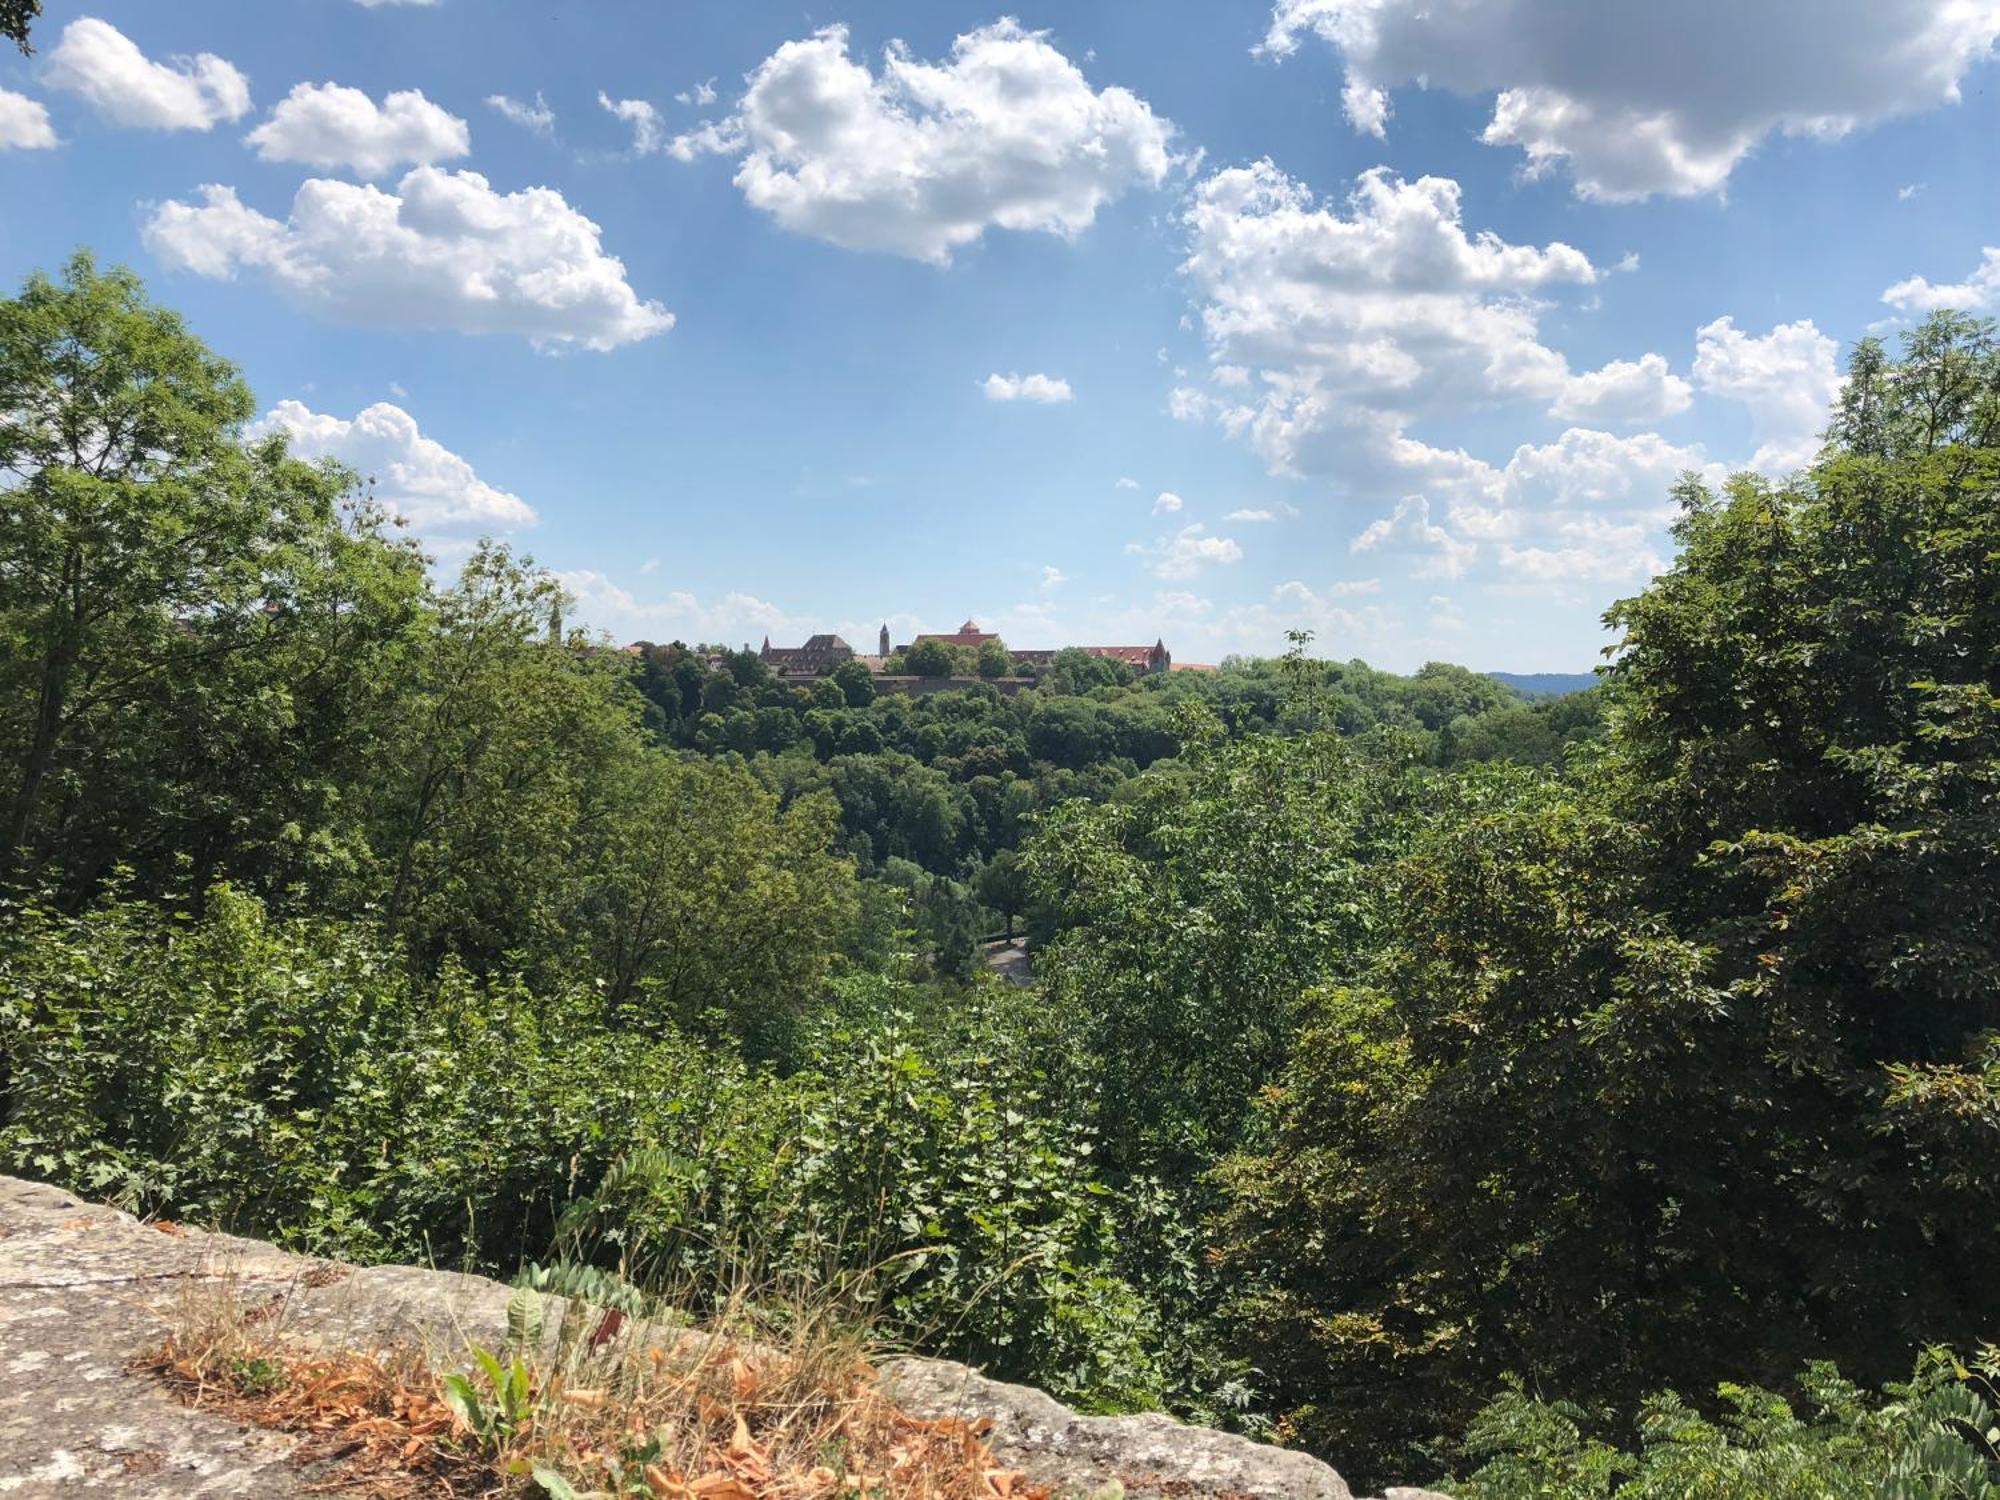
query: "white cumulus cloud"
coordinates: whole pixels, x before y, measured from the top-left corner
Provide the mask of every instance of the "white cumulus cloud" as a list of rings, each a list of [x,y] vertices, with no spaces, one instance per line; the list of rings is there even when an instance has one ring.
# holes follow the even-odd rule
[[[1470,567],[1477,550],[1476,545],[1457,536],[1431,520],[1429,499],[1422,495],[1408,495],[1397,502],[1391,514],[1375,521],[1354,537],[1349,547],[1352,553],[1375,552],[1410,555],[1415,558],[1414,577],[1459,578]]]
[[[408,520],[420,533],[507,531],[536,524],[536,513],[522,498],[481,481],[470,462],[423,434],[414,418],[401,407],[385,402],[368,406],[350,420],[315,412],[297,400],[284,400],[251,425],[247,433],[253,440],[276,434],[286,435],[293,455],[310,460],[331,457],[356,470],[365,480],[373,478],[375,496]]]
[[[118,125],[165,130],[208,130],[217,124],[241,118],[252,107],[248,79],[226,60],[209,52],[155,63],[113,25],[88,16],[69,23],[50,55],[44,75],[49,86],[80,95],[102,117]]]
[[[1184,527],[1174,535],[1159,538],[1150,544],[1129,544],[1126,552],[1143,558],[1149,571],[1159,578],[1173,580],[1192,578],[1208,566],[1232,564],[1242,559],[1243,551],[1233,539],[1207,534],[1204,526],[1198,523]]]
[[[1691,404],[1693,393],[1688,381],[1672,372],[1663,356],[1648,352],[1637,361],[1613,360],[1597,370],[1570,377],[1550,409],[1550,414],[1561,419],[1621,423],[1657,421],[1684,411]]]
[[[1890,286],[1882,293],[1882,300],[1905,315],[1917,315],[1945,309],[1968,313],[1985,313],[2000,305],[2000,248],[1984,247],[1980,263],[1965,280],[1957,283],[1935,284],[1920,276],[1914,276]]]
[[[1781,325],[1758,337],[1736,329],[1732,318],[1723,317],[1699,328],[1693,372],[1696,384],[1706,393],[1740,401],[1747,407],[1758,446],[1749,463],[1768,474],[1783,474],[1809,463],[1818,449],[1819,438],[1841,386],[1836,343],[1807,319]]]
[[[1745,156],[1773,133],[1830,140],[1875,123],[1957,102],[1965,74],[1990,56],[2000,32],[2000,0],[1881,0],[1839,5],[1817,0],[1679,0],[1679,4],[1562,0],[1277,0],[1262,50],[1281,55],[1296,50],[1302,37],[1314,34],[1339,51],[1345,67],[1343,98],[1350,123],[1365,134],[1382,135],[1388,127],[1394,89],[1413,83],[1474,98],[1496,96],[1484,141],[1523,150],[1531,174],[1566,163],[1581,196],[1615,201],[1718,191]]]
[[[46,110],[40,102],[15,92],[0,88],[0,149],[49,149],[59,144]]]
[[[390,92],[379,107],[362,90],[330,83],[319,85],[300,83],[273,110],[269,118],[244,138],[263,160],[301,163],[324,169],[346,168],[365,178],[377,178],[402,165],[427,165],[470,153],[468,124],[435,104],[417,90]]]
[[[1035,373],[1024,375],[992,373],[981,383],[987,400],[1004,402],[1023,401],[1045,404],[1070,402],[1074,394],[1066,379]]]
[[[147,246],[168,266],[211,277],[231,277],[243,268],[260,273],[291,299],[334,320],[356,324],[521,335],[543,349],[570,347],[607,350],[667,331],[674,317],[657,303],[640,299],[628,283],[623,263],[603,251],[598,226],[569,205],[560,192],[546,186],[503,195],[477,173],[419,166],[392,191],[328,179],[310,179],[298,188],[287,220],[272,219],[243,204],[230,186],[206,185],[198,202],[169,201],[157,207],[143,230]]]
[[[1519,508],[1630,508],[1663,514],[1668,492],[1681,473],[1692,470],[1716,480],[1723,476],[1699,446],[1676,445],[1652,432],[1621,436],[1595,429],[1569,428],[1553,444],[1520,444],[1499,475],[1496,491],[1503,504]]]
[[[1195,189],[1184,217],[1190,242],[1181,270],[1196,300],[1219,393],[1176,397],[1176,415],[1217,415],[1227,430],[1247,436],[1275,471],[1304,473],[1352,470],[1358,462],[1399,470],[1423,445],[1409,446],[1403,429],[1419,414],[1502,400],[1559,401],[1573,380],[1564,356],[1540,342],[1538,321],[1544,294],[1553,287],[1591,285],[1602,274],[1581,251],[1559,241],[1542,246],[1511,244],[1489,231],[1469,234],[1463,225],[1458,184],[1442,177],[1407,181],[1382,168],[1363,173],[1341,212],[1266,161],[1214,173]],[[1255,371],[1256,395],[1242,396],[1244,370]]]
[[[1161,491],[1153,505],[1152,510],[1153,515],[1171,514],[1180,512],[1184,506],[1183,498],[1171,491]]]
[[[673,153],[686,161],[704,153],[742,155],[734,181],[747,200],[786,228],[853,250],[884,252],[941,264],[992,228],[1076,236],[1091,224],[1100,208],[1133,187],[1160,185],[1175,163],[1172,125],[1126,88],[1093,89],[1077,66],[1040,33],[1004,19],[957,37],[948,61],[924,62],[899,43],[887,48],[878,74],[849,56],[847,28],[835,25],[781,46],[754,69],[732,114],[674,138]]]

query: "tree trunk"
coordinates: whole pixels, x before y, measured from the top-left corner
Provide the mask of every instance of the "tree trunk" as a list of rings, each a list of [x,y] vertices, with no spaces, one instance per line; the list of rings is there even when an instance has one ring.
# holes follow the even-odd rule
[[[21,766],[21,776],[8,813],[6,849],[11,859],[20,859],[31,834],[43,786],[62,739],[68,682],[76,653],[72,642],[62,641],[51,646],[44,662],[32,736]]]

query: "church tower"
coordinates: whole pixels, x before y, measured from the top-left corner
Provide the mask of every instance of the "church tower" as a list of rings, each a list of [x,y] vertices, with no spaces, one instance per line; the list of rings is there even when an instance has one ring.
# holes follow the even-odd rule
[[[891,654],[891,637],[885,621],[881,626],[879,634],[879,654],[885,658]]]

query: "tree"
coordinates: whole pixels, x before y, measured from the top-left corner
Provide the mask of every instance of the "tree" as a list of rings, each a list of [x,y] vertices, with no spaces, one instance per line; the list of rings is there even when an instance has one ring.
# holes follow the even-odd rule
[[[34,20],[42,14],[42,0],[0,0],[0,35],[14,41],[24,55],[30,55],[34,50],[30,42],[30,28]]]
[[[976,658],[978,675],[983,679],[991,680],[1009,675],[1012,668],[1012,659],[1003,641],[995,637],[981,643]]]
[[[649,751],[626,760],[607,799],[606,830],[581,909],[613,1017],[656,1030],[668,1024],[692,1031],[717,1021],[756,1054],[782,1054],[794,1021],[815,997],[840,935],[854,918],[853,866],[827,853],[838,810],[824,794],[803,798],[784,809],[743,770],[722,763],[683,762]]]
[[[490,543],[468,559],[458,586],[438,599],[436,621],[402,681],[380,773],[366,788],[374,823],[374,846],[383,866],[382,919],[427,966],[451,953],[483,969],[514,949],[550,959],[570,948],[585,837],[604,817],[621,764],[641,747],[636,695],[625,681],[623,660],[546,640],[547,624],[561,597],[556,580]]]
[[[1038,686],[1052,694],[1079,695],[1098,687],[1123,685],[1131,680],[1130,672],[1119,662],[1094,656],[1081,648],[1069,647],[1056,653],[1047,672],[1039,679]]]
[[[913,675],[930,678],[953,676],[958,666],[952,649],[943,642],[933,639],[917,641],[904,655],[904,670]]]
[[[981,903],[1001,913],[1005,928],[1005,937],[1010,941],[1014,936],[1014,917],[1026,904],[1028,893],[1026,874],[1021,866],[1018,854],[1013,849],[1000,849],[980,868],[975,884],[975,893]]]
[[[1410,851],[1382,869],[1368,950],[1307,998],[1300,1031],[1250,1145],[1221,1174],[1229,1199],[1219,1248],[1239,1338],[1301,1439],[1368,1472],[1400,1472],[1507,1370],[1551,1395],[1607,1401],[1627,1414],[1657,1386],[1784,1381],[1807,1359],[1833,1358],[1869,1381],[1893,1376],[1915,1346],[2000,1322],[1991,1225],[2000,1206],[1992,1165],[2000,1095],[2000,520],[2000,424],[1991,419],[2000,361],[1986,325],[1943,315],[1909,335],[1901,362],[1858,350],[1849,404],[1818,464],[1784,486],[1740,475],[1721,492],[1684,483],[1676,563],[1609,615],[1625,637],[1607,682],[1611,739],[1564,779],[1487,766],[1438,784]]]
[[[237,671],[248,658],[269,658],[297,636],[317,608],[350,608],[326,571],[357,558],[342,538],[336,503],[349,480],[341,471],[290,463],[278,443],[247,451],[237,440],[254,402],[236,370],[188,332],[177,316],[150,303],[137,279],[78,255],[58,282],[37,273],[0,313],[0,549],[0,764],[5,767],[3,847],[36,864],[48,857],[52,795],[57,819],[102,803],[106,779],[143,762],[183,695],[199,695],[211,719],[219,707],[284,707]],[[158,788],[129,788],[133,806],[159,801]]]
[[[859,709],[868,708],[875,696],[873,675],[863,662],[850,658],[837,664],[830,675],[831,679],[840,689],[848,707]]]

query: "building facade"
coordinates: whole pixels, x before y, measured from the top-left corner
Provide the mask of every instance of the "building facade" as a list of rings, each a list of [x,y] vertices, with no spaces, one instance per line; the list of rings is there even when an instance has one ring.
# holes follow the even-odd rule
[[[826,633],[810,636],[803,646],[790,648],[773,647],[766,635],[759,656],[764,663],[781,676],[821,676],[855,655],[851,647],[838,635]]]

